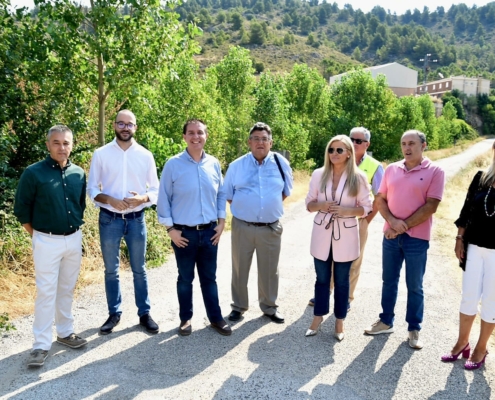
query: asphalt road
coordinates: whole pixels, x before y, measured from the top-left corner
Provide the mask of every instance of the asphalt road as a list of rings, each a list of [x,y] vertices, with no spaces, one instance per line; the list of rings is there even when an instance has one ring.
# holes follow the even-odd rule
[[[132,277],[128,272],[122,274],[124,311],[121,323],[110,336],[98,336],[98,328],[106,320],[106,303],[103,284],[90,286],[81,293],[74,305],[77,332],[90,341],[85,348],[73,350],[54,343],[44,367],[30,370],[26,365],[32,342],[32,316],[15,321],[18,331],[0,338],[0,399],[149,399],[238,399],[330,399],[486,399],[495,398],[495,357],[488,355],[486,367],[474,372],[464,371],[462,361],[445,365],[439,361],[440,356],[450,350],[456,340],[460,297],[460,270],[438,252],[435,241],[431,242],[425,282],[425,318],[421,335],[426,347],[416,352],[407,345],[407,325],[405,321],[406,297],[405,283],[402,276],[396,311],[395,333],[373,337],[364,335],[362,330],[377,319],[380,311],[382,218],[378,216],[371,224],[362,271],[354,303],[345,324],[346,338],[340,343],[333,338],[334,318],[332,314],[324,320],[322,332],[307,339],[304,334],[312,319],[312,308],[306,305],[314,290],[314,269],[309,247],[313,216],[306,211],[303,202],[292,205],[285,218],[281,259],[279,305],[286,322],[278,326],[262,315],[257,303],[257,264],[252,265],[249,288],[251,308],[240,322],[233,324],[233,334],[229,337],[221,336],[208,326],[198,281],[194,289],[195,314],[193,318],[193,334],[187,338],[178,336],[178,305],[175,287],[176,277],[175,259],[149,273],[152,315],[160,326],[160,334],[150,336],[139,327],[133,298]],[[225,316],[230,312],[230,233],[224,233],[220,245],[218,276],[220,303]],[[450,177],[470,160],[490,147],[493,141],[483,141],[463,153],[440,162]],[[476,340],[478,330],[475,326],[471,339]],[[495,354],[493,343],[490,352]]]

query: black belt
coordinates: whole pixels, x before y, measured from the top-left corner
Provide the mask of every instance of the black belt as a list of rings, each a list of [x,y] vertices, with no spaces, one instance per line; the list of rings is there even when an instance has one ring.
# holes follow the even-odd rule
[[[118,213],[110,211],[106,208],[100,207],[100,211],[106,214],[111,216],[115,219],[136,219],[141,217],[144,211],[144,209],[143,209],[139,211],[127,213]]]
[[[270,223],[262,223],[254,222],[242,221],[249,225],[257,226],[258,227],[269,226],[273,224],[278,222],[278,220],[275,221]]]
[[[173,225],[175,228],[187,230],[204,230],[209,228],[213,226],[217,223],[216,221],[212,221],[212,222],[205,224],[201,224],[193,226],[191,226],[176,224]]]
[[[38,229],[35,229],[38,231],[42,233],[57,236],[68,236],[73,234],[79,230],[80,229],[79,227],[75,229],[67,232],[61,233],[56,233],[42,230]]]

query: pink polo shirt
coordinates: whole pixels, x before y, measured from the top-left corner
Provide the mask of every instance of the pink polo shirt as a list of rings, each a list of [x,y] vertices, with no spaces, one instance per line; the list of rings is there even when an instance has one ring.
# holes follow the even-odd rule
[[[423,158],[421,164],[411,170],[407,171],[403,160],[390,164],[386,169],[380,186],[379,193],[386,195],[388,207],[391,213],[398,219],[405,220],[426,203],[427,198],[442,199],[445,177],[444,171],[438,166],[434,164],[427,158]],[[407,230],[406,233],[412,237],[426,240],[430,240],[431,229],[433,219],[431,215],[428,220]],[[385,221],[384,232],[391,226]]]

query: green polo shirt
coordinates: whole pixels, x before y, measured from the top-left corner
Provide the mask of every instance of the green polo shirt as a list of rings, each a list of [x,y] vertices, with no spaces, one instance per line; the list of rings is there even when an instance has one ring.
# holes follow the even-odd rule
[[[16,192],[14,208],[14,213],[21,224],[30,223],[35,230],[55,234],[62,234],[72,232],[78,228],[84,223],[83,216],[86,204],[85,200],[86,192],[86,180],[84,170],[69,161],[63,169],[49,155],[46,159],[28,167],[21,176]]]

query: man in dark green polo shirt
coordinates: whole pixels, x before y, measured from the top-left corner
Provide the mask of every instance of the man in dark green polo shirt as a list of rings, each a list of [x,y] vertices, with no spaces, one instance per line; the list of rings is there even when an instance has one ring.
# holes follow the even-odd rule
[[[80,228],[84,221],[86,179],[84,171],[79,167],[71,163],[69,159],[73,143],[73,136],[70,129],[63,125],[55,125],[48,131],[46,145],[50,154],[47,158],[28,167],[21,176],[15,199],[14,214],[32,238],[33,257],[34,261],[37,291],[33,329],[34,337],[33,349],[28,360],[28,366],[42,366],[52,345],[52,324],[55,317],[57,335],[57,342],[72,348],[80,348],[88,342],[74,333],[72,310],[73,293],[79,273],[82,255],[82,236]]]

